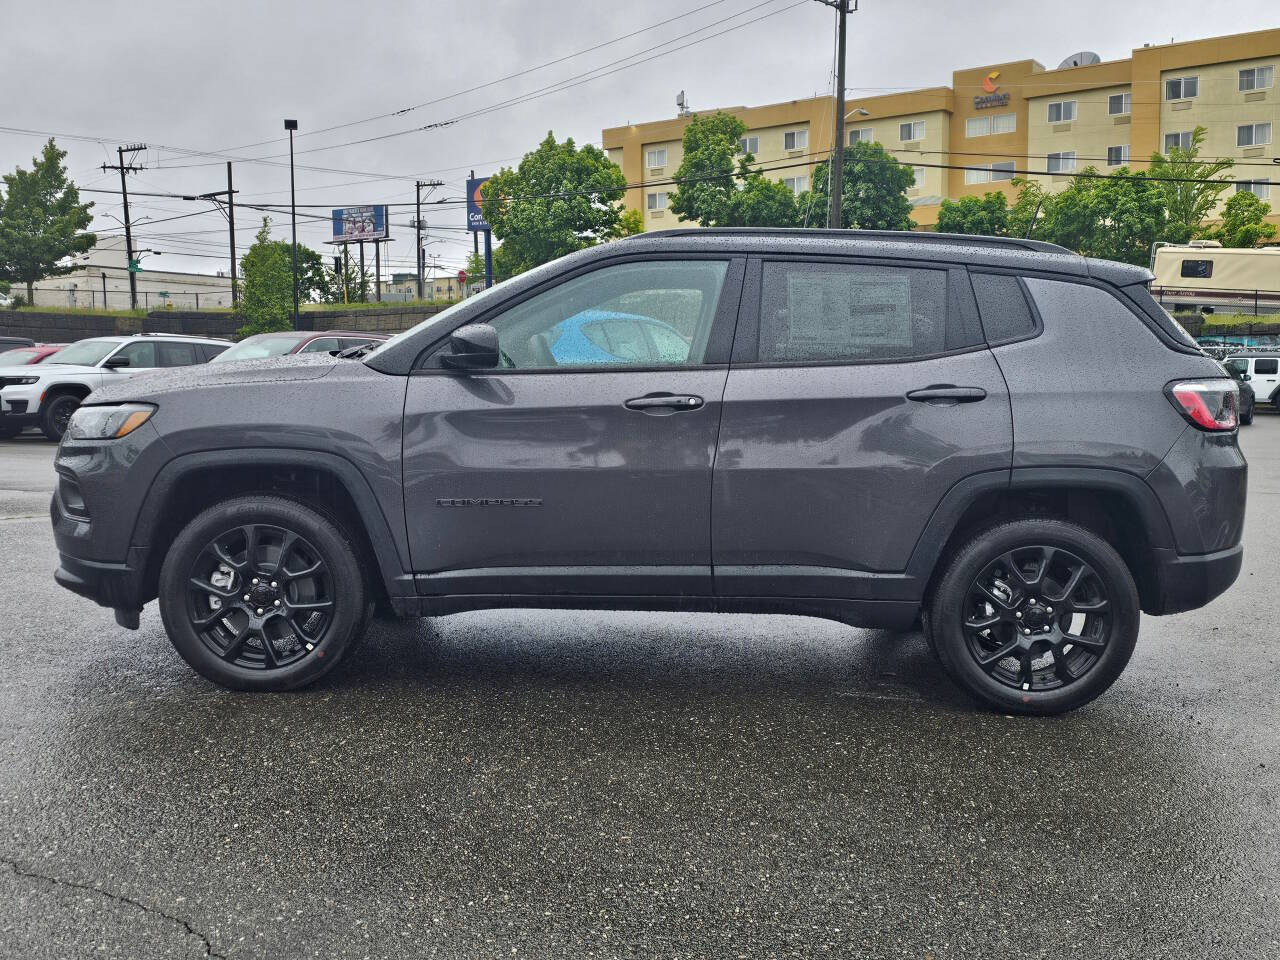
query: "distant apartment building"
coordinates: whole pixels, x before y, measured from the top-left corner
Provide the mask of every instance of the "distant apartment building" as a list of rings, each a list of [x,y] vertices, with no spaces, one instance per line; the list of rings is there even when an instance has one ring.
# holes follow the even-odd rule
[[[942,201],[999,190],[1011,195],[1014,176],[1038,180],[1050,191],[1064,189],[1085,167],[1145,169],[1152,154],[1187,144],[1197,125],[1208,131],[1200,156],[1233,158],[1233,191],[1247,190],[1272,204],[1274,221],[1280,224],[1280,166],[1276,140],[1280,133],[1280,29],[1134,49],[1129,59],[1104,62],[1090,52],[1073,55],[1052,71],[1032,59],[954,70],[951,86],[907,91],[846,100],[847,141],[874,140],[916,173],[916,186],[907,192],[920,227],[933,227]],[[748,129],[739,148],[751,152],[769,177],[784,181],[799,194],[808,188],[816,166],[832,150],[834,100],[824,96],[763,106],[719,108],[740,118]],[[633,187],[625,193],[628,207],[642,212],[646,231],[684,225],[669,210],[671,179],[682,161],[681,141],[689,116],[604,129],[603,146]]]

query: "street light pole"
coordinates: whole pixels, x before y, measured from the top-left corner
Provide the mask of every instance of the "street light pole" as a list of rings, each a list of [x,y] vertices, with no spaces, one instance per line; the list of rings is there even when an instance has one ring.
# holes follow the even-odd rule
[[[296,199],[294,165],[294,132],[298,127],[297,119],[284,119],[284,127],[289,132],[290,148],[290,179],[292,234],[293,309],[293,326],[297,328],[299,317],[299,298],[297,254],[296,207]]]
[[[845,130],[845,75],[847,16],[850,0],[836,0],[838,19],[838,47],[834,135],[828,228],[839,229],[843,226],[842,217],[843,169]]]

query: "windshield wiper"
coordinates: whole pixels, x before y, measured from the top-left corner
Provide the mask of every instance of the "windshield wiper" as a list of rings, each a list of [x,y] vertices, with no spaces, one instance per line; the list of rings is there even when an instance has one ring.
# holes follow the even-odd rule
[[[372,350],[376,343],[372,342],[342,349],[332,354],[338,358],[356,358]]]

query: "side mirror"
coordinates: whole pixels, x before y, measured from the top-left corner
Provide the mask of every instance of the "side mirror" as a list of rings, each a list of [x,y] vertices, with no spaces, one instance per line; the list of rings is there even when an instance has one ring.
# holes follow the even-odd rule
[[[499,338],[496,330],[490,324],[472,324],[461,327],[452,333],[449,342],[449,352],[441,354],[441,365],[451,369],[466,370],[495,369],[499,364]]]
[[[1249,382],[1251,379],[1251,375],[1247,374],[1242,374],[1240,378],[1243,382]]]
[[[118,369],[130,366],[129,358],[124,356],[117,355],[109,358],[102,365],[108,369]]]

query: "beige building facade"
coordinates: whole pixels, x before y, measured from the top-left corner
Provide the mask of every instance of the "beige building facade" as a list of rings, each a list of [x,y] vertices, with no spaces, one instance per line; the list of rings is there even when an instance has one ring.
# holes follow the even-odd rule
[[[914,168],[917,184],[908,194],[918,226],[932,228],[942,201],[999,190],[1013,196],[1013,177],[1028,177],[1052,191],[1063,189],[1089,166],[1103,173],[1121,168],[1145,169],[1152,154],[1187,145],[1194,128],[1207,130],[1200,157],[1229,157],[1235,162],[1231,192],[1247,189],[1273,205],[1272,220],[1280,225],[1280,28],[1251,33],[1135,49],[1128,59],[1101,62],[1094,56],[1074,57],[1052,70],[1031,59],[955,70],[949,87],[907,91],[846,101],[846,135],[850,143],[863,139],[878,142],[899,161]],[[786,181],[798,194],[808,188],[814,169],[832,150],[834,101],[826,96],[756,107],[721,107],[742,120],[748,129],[743,143],[769,178]],[[688,116],[603,130],[603,144],[609,156],[621,167],[628,183],[627,206],[642,212],[646,230],[696,225],[681,222],[668,210],[673,177],[682,159],[681,140]]]

